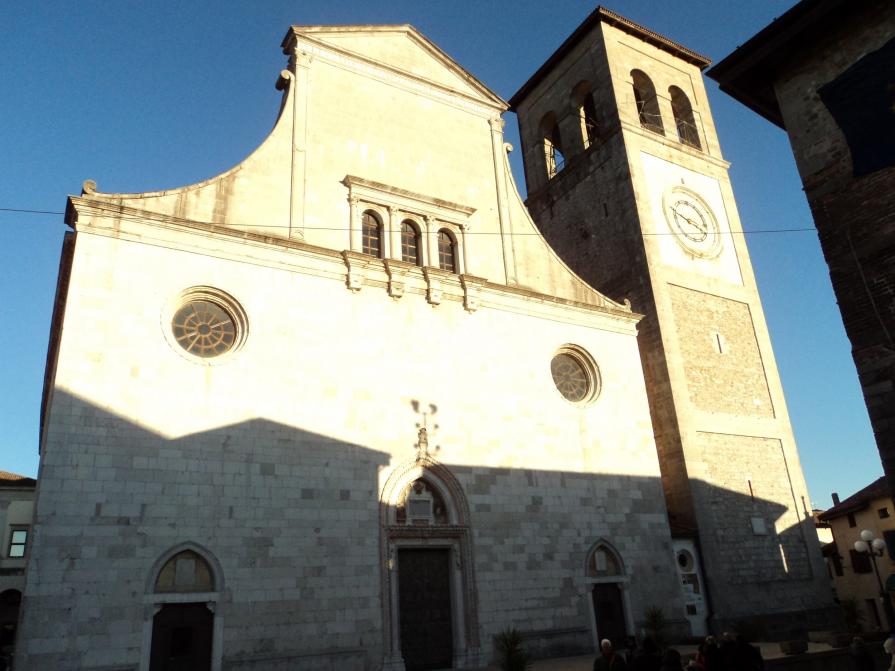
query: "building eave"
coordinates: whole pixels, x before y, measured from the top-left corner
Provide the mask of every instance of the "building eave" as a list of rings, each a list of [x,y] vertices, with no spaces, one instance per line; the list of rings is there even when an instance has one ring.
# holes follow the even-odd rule
[[[777,99],[774,84],[780,64],[821,38],[827,33],[830,26],[841,20],[843,14],[861,3],[855,3],[844,0],[802,0],[759,32],[706,72],[706,76],[718,82],[720,89],[772,123],[785,130],[785,125]]]
[[[598,6],[573,32],[534,74],[522,86],[509,100],[510,110],[514,112],[517,106],[540,82],[555,66],[561,60],[578,44],[591,29],[599,23],[606,23],[622,30],[687,62],[696,66],[701,70],[711,64],[710,59],[693,51],[662,35],[646,28],[602,6]]]

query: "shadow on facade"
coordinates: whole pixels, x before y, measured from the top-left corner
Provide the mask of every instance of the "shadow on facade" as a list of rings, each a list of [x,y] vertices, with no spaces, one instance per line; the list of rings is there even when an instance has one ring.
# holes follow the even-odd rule
[[[56,389],[41,463],[34,530],[18,639],[17,668],[150,668],[153,629],[191,604],[204,603],[213,616],[204,620],[213,669],[372,669],[384,664],[386,669],[481,668],[494,657],[493,635],[515,626],[537,655],[551,656],[592,650],[599,637],[642,633],[644,608],[662,605],[677,634],[687,631],[687,589],[682,589],[659,478],[450,464],[448,445],[433,458],[424,439],[393,454],[259,418],[171,440]],[[719,538],[701,540],[709,574],[722,570],[728,593],[741,585],[742,603],[783,611],[817,610],[830,602],[811,585],[826,584],[809,556],[818,546],[805,542],[806,522],[775,530],[787,510],[778,504],[701,484],[701,500],[719,509]],[[705,613],[719,623],[737,620],[725,612]],[[196,643],[182,632],[174,647]],[[789,617],[788,628],[807,626]],[[704,599],[705,583],[694,585]]]

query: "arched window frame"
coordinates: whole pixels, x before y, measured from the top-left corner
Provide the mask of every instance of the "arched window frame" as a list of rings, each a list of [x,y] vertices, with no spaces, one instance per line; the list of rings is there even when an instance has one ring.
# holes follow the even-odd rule
[[[599,131],[596,110],[593,98],[592,83],[584,79],[573,88],[571,98],[573,107],[578,118],[583,146],[585,150],[597,143]]]
[[[592,544],[586,555],[585,566],[585,576],[592,582],[627,582],[628,578],[622,558],[616,549],[607,541],[601,538]],[[618,569],[618,573],[608,574],[603,576],[590,574],[590,568],[591,562],[599,551],[604,552],[612,558]]]
[[[418,221],[414,217],[405,215],[401,220],[400,229],[400,257],[402,261],[410,263],[420,267],[425,264],[424,253],[423,236],[424,226]],[[409,260],[405,254],[405,226],[409,226],[413,229],[416,251],[416,260]]]
[[[459,253],[459,248],[456,234],[450,228],[442,226],[438,230],[436,234],[436,238],[438,261],[438,267],[442,270],[455,274],[460,274]],[[446,255],[443,251],[443,242],[446,241],[451,254],[449,267],[446,261]]]
[[[542,119],[540,125],[543,147],[548,178],[551,178],[564,169],[565,161],[562,139],[558,122],[555,113],[551,111],[546,114]]]
[[[191,603],[203,603],[213,613],[212,658],[211,671],[221,671],[223,655],[223,639],[224,623],[222,615],[217,607],[225,590],[224,575],[221,565],[213,553],[199,544],[192,542],[185,542],[170,548],[158,557],[147,574],[143,602],[146,606],[144,613],[141,652],[138,671],[149,671],[154,616],[166,604]],[[210,592],[155,592],[155,586],[160,572],[171,559],[185,551],[190,551],[201,557],[206,563],[211,571],[214,590]]]
[[[632,85],[636,107],[641,127],[651,131],[664,135],[664,128],[655,87],[651,79],[643,71],[636,69],[631,71]]]
[[[681,143],[699,150],[702,148],[691,102],[683,90],[677,86],[671,85],[668,90],[678,136]]]
[[[377,209],[370,207],[365,207],[361,214],[361,252],[379,259],[385,258],[385,242],[384,217]],[[367,234],[371,229],[376,231],[376,237]],[[374,250],[372,244],[375,239],[378,246],[378,250]],[[370,218],[375,223],[371,227]]]

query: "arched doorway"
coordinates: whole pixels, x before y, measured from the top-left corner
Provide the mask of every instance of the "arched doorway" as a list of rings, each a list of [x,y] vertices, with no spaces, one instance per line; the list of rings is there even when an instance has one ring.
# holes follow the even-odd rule
[[[428,457],[423,457],[395,470],[385,484],[381,498],[381,542],[385,670],[390,671],[427,671],[446,668],[476,668],[483,666],[478,639],[477,604],[474,581],[467,507],[461,487],[449,470]]]
[[[144,625],[144,643],[140,669],[144,671],[220,671],[222,622],[215,612],[221,589],[220,568],[209,553],[193,544],[184,544],[168,551],[157,561],[150,574],[147,599],[150,603]]]
[[[600,540],[593,545],[588,553],[586,563],[586,578],[590,593],[590,600],[595,647],[599,647],[598,643],[603,639],[609,639],[615,647],[624,647],[629,631],[632,631],[629,620],[629,609],[625,590],[628,580],[620,556],[608,542]]]

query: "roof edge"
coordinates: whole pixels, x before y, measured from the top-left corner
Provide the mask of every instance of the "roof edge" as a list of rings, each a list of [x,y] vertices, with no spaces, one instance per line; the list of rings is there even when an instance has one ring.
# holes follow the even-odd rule
[[[510,110],[515,111],[516,107],[562,58],[577,45],[584,35],[599,23],[606,23],[614,26],[680,58],[702,70],[711,64],[712,60],[676,42],[600,5],[590,14],[556,50],[547,60],[519,89],[509,100]]]

